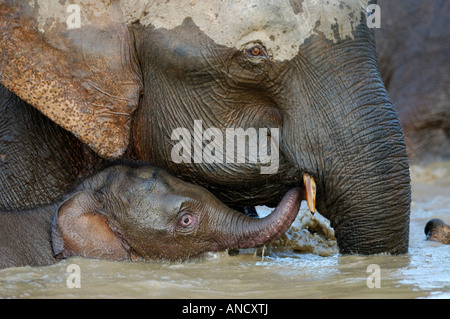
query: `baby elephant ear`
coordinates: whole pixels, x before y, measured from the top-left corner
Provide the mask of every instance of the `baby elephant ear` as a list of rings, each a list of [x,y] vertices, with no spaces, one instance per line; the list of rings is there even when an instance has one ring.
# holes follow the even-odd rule
[[[116,1],[72,0],[43,0],[39,1],[19,0],[5,0],[0,2],[0,81],[5,87],[36,108],[55,122],[71,132],[104,158],[117,158],[126,150],[129,141],[131,116],[138,104],[140,91],[140,73],[135,59],[131,35],[127,28],[120,4]]]
[[[62,204],[55,215],[52,227],[52,243],[54,255],[59,258],[73,256],[77,256],[110,260],[129,260],[129,255],[122,240],[109,226],[107,217],[97,211],[99,204],[93,192],[84,191],[75,194]]]

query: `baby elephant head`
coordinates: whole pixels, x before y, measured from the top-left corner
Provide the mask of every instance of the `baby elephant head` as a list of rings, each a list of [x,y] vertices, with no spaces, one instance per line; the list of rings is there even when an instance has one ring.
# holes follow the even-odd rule
[[[157,168],[114,166],[85,181],[74,194],[62,203],[55,215],[52,232],[52,244],[55,255],[62,258],[76,255],[86,257],[114,260],[153,260],[164,259],[174,261],[184,260],[201,256],[208,251],[220,251],[230,248],[249,248],[262,245],[285,232],[294,220],[299,209],[301,194],[299,188],[289,191],[270,215],[262,219],[250,217],[228,208],[204,188],[180,180]]]

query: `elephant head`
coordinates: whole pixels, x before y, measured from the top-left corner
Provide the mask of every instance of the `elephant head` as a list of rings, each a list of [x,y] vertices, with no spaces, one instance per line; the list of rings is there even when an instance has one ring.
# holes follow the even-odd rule
[[[308,194],[316,185],[317,197],[309,196],[309,205],[331,220],[341,253],[406,253],[408,247],[410,200],[409,168],[402,131],[378,71],[374,35],[366,22],[368,1],[355,0],[214,1],[208,0],[195,2],[130,0],[103,2],[78,1],[79,24],[69,19],[78,11],[68,12],[68,2],[40,0],[34,2],[24,1],[19,5],[5,0],[1,6],[0,40],[1,48],[0,77],[5,86],[71,132],[104,158],[133,157],[164,167],[179,177],[204,186],[230,207],[264,204],[273,207],[291,188],[300,187]],[[261,174],[262,161],[250,161],[252,146],[246,150],[244,163],[207,161],[196,158],[182,162],[173,161],[173,150],[178,142],[172,138],[175,131],[195,128],[195,123],[211,132],[224,132],[229,128],[278,130],[268,136],[277,154],[278,165],[272,174]],[[193,139],[205,144],[205,133],[199,138],[194,134]],[[313,186],[304,186],[304,180]]]
[[[161,259],[176,261],[200,257],[205,253],[211,251],[222,251],[229,248],[250,248],[260,246],[274,239],[286,231],[294,220],[298,213],[301,194],[300,188],[290,190],[271,214],[262,219],[249,217],[239,212],[231,210],[202,187],[190,184],[174,177],[163,170],[147,166],[133,167],[119,165],[111,167],[89,179],[79,186],[77,191],[60,205],[53,221],[52,244],[54,252],[57,257],[79,256],[112,260],[157,260]]]

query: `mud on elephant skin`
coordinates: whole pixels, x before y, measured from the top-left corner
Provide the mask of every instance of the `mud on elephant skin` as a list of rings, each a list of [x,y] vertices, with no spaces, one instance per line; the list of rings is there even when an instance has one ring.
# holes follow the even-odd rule
[[[229,208],[216,199],[210,192],[199,186],[187,183],[174,177],[163,170],[145,165],[130,166],[116,165],[102,171],[86,180],[61,202],[26,212],[0,212],[0,268],[15,266],[34,265],[45,265],[70,256],[78,256],[122,261],[149,260],[162,260],[179,261],[200,257],[210,251],[221,251],[231,248],[250,248],[260,246],[275,239],[286,231],[297,216],[301,194],[301,189],[293,189],[288,192],[274,211],[264,218],[252,218]]]
[[[178,177],[206,187],[220,200],[231,207],[265,205],[274,207],[291,188],[303,187],[303,176],[311,176],[317,184],[317,210],[331,221],[341,253],[371,254],[385,252],[396,254],[408,252],[410,193],[409,168],[403,136],[399,123],[378,71],[374,32],[366,24],[367,6],[374,1],[346,0],[272,0],[224,1],[206,0],[193,3],[182,0],[162,1],[129,0],[105,2],[83,0],[77,1],[82,12],[81,27],[68,29],[67,1],[19,1],[3,0],[0,4],[0,80],[5,87],[24,102],[8,104],[11,113],[16,104],[38,110],[49,119],[65,130],[54,145],[48,129],[36,130],[44,136],[36,141],[40,154],[33,172],[26,172],[24,144],[34,131],[28,131],[20,117],[8,116],[11,121],[5,124],[0,121],[0,131],[13,132],[18,125],[23,133],[0,140],[0,178],[7,193],[0,192],[0,205],[15,208],[22,204],[17,198],[23,187],[30,187],[29,194],[39,193],[41,202],[45,202],[46,195],[57,198],[66,192],[71,183],[65,181],[63,176],[81,176],[101,159],[132,158],[165,168]],[[279,129],[279,168],[274,174],[261,174],[261,163],[250,162],[248,153],[245,163],[207,162],[175,163],[170,154],[177,142],[171,135],[178,128],[191,129],[197,119],[202,121],[204,128],[216,128],[223,133],[228,128]],[[54,172],[48,161],[67,161],[65,174]],[[32,187],[26,176],[39,176],[45,189]],[[78,150],[64,150],[62,139],[69,139]],[[24,177],[20,183],[1,174]]]
[[[380,71],[389,94],[399,115],[400,122],[406,137],[406,143],[410,160],[417,163],[424,163],[441,159],[450,160],[450,61],[449,57],[450,47],[450,31],[448,27],[450,20],[450,5],[449,1],[433,0],[410,0],[406,3],[401,1],[378,0],[381,12],[381,28],[376,30],[377,49],[379,60]]]

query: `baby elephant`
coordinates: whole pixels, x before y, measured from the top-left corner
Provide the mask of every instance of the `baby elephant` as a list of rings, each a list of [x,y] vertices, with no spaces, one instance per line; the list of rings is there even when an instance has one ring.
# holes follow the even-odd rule
[[[429,240],[436,241],[445,244],[450,244],[450,226],[444,223],[442,220],[438,219],[432,219],[426,224],[425,229],[426,239]]]
[[[276,238],[287,230],[297,215],[302,195],[300,189],[296,188],[288,192],[270,215],[262,219],[250,217],[228,208],[204,188],[185,182],[170,175],[162,169],[145,166],[136,167],[117,165],[108,168],[86,180],[60,202],[45,207],[23,212],[0,212],[0,268],[29,265],[48,265],[68,256],[78,256],[120,261],[153,260],[163,259],[173,261],[178,261],[199,257],[209,251],[220,251],[230,248],[249,248],[259,246]]]

